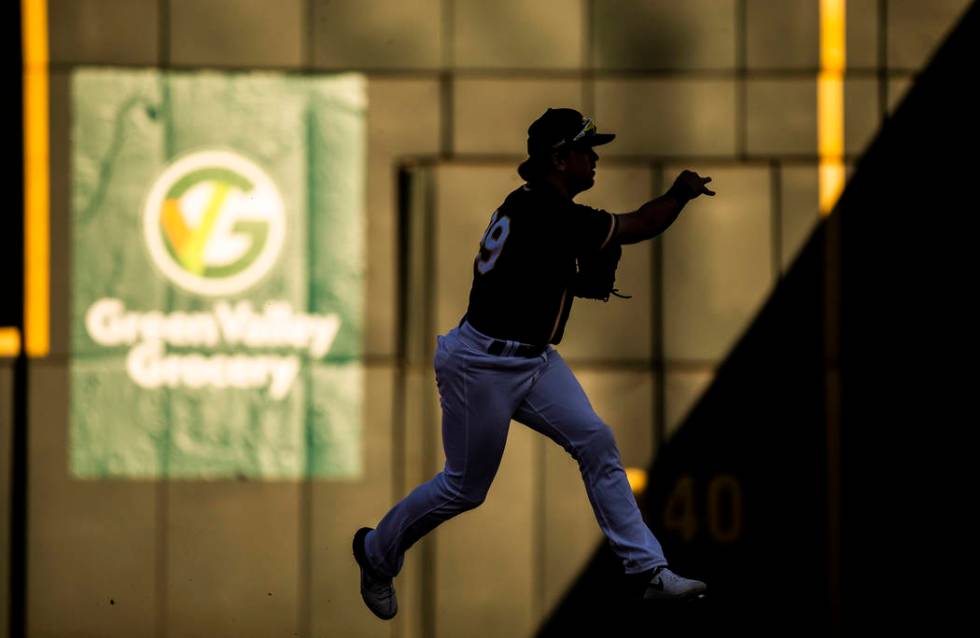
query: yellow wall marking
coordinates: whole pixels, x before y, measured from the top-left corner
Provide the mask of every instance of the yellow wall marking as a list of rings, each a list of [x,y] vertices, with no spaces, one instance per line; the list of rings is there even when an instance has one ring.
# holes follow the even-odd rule
[[[625,468],[626,475],[634,494],[639,494],[643,492],[647,484],[647,472],[640,468],[629,467],[631,468]]]
[[[20,334],[18,329],[13,327],[2,327],[0,330],[0,357],[16,357],[20,351]]]
[[[845,180],[844,155],[844,78],[846,59],[846,0],[821,0],[820,7],[821,29],[821,63],[817,89],[818,99],[819,206],[822,217],[828,215],[836,203],[844,187]]]
[[[27,355],[35,357],[48,355],[49,349],[49,127],[47,4],[45,0],[22,0],[22,22],[24,73],[23,79],[24,181],[25,282],[24,291],[24,343]]]

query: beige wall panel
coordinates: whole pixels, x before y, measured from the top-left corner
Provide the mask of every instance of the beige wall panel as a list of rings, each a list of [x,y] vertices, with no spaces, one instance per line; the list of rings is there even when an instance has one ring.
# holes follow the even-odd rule
[[[545,444],[544,463],[544,500],[543,559],[543,614],[550,613],[574,582],[601,541],[605,538],[598,524],[586,492],[578,464],[564,449],[548,440]]]
[[[816,164],[806,165],[784,165],[781,169],[781,244],[782,266],[784,272],[789,269],[820,220],[819,203],[819,178]]]
[[[6,445],[10,442],[7,440],[11,434],[13,416],[14,388],[14,371],[15,359],[11,357],[0,357],[0,428],[2,428],[4,438],[0,444]],[[6,462],[6,456],[0,456]],[[9,449],[4,446],[4,450]]]
[[[887,30],[888,65],[889,69],[916,71],[924,68],[971,3],[971,0],[930,0],[926,2],[919,0],[888,0]]]
[[[299,484],[285,482],[181,481],[168,484],[168,509],[166,525],[167,569],[168,635],[182,638],[222,636],[265,638],[278,635],[288,636],[298,630],[300,488]]]
[[[395,503],[392,493],[393,400],[397,369],[392,366],[366,368],[365,375],[367,385],[365,396],[370,398],[364,405],[364,476],[357,481],[313,481],[312,486],[312,518],[310,567],[312,575],[311,606],[313,635],[356,637],[390,636],[392,624],[380,622],[362,602],[359,591],[360,574],[351,552],[351,543],[354,532],[362,526],[376,527],[378,522]],[[404,612],[400,586],[404,580],[400,575],[395,582],[399,596],[400,612]]]
[[[572,360],[612,360],[649,361],[652,354],[653,301],[652,296],[653,244],[648,241],[623,246],[623,252],[616,275],[615,287],[633,298],[625,300],[611,295],[608,302],[576,298],[559,348],[564,358]],[[606,163],[599,159],[595,186],[578,197],[578,202],[615,213],[630,212],[652,198],[652,173],[647,165]],[[604,146],[596,149],[601,155]]]
[[[874,69],[878,66],[879,32],[879,24],[880,20],[878,10],[879,0],[847,0],[845,21],[846,35],[845,47],[846,57],[846,64],[848,69]]]
[[[48,0],[48,8],[50,59],[52,63],[154,65],[159,64],[159,8],[162,4],[157,0]]]
[[[750,80],[747,84],[747,148],[750,155],[806,154],[814,156],[817,152],[817,84],[815,78],[799,79],[776,79]]]
[[[265,0],[170,0],[169,32],[170,40],[171,62],[178,65],[211,66],[240,68],[287,67],[299,67],[304,64],[304,45],[308,28],[307,3],[303,0],[280,0],[273,5]]]
[[[671,79],[654,80],[638,79],[596,80],[595,92],[596,112],[600,131],[613,132],[619,137],[605,148],[605,155],[709,155],[716,156],[735,155],[735,97],[734,80],[715,80]]]
[[[436,298],[435,329],[438,334],[443,334],[457,325],[467,308],[473,273],[473,262],[483,235],[494,211],[511,191],[524,183],[516,172],[516,166],[488,165],[456,165],[439,165],[434,174],[436,191],[434,197],[436,216],[436,250],[434,282]]]
[[[28,562],[28,636],[37,637],[89,636],[130,638],[139,635],[153,635],[157,621],[158,574],[157,569],[157,499],[160,487],[150,482],[126,481],[84,481],[68,477],[68,369],[65,362],[33,362],[30,375],[29,418],[30,422],[29,499],[30,535]]]
[[[714,373],[709,370],[698,371],[694,370],[668,369],[666,373],[665,384],[665,392],[666,432],[668,440],[683,424],[690,411],[710,385],[714,377]]]
[[[820,27],[819,2],[812,0],[746,0],[746,26],[747,64],[749,69],[817,69],[819,65]]]
[[[541,435],[512,420],[502,462],[485,501],[480,507],[463,513],[445,522],[429,534],[435,540],[436,637],[471,636],[508,638],[532,635],[538,619],[534,617],[535,556],[533,542],[535,535],[535,438]],[[438,443],[440,466],[444,463],[441,439]]]
[[[523,0],[499,0],[493,3],[482,0],[453,0],[453,60],[457,68],[495,68],[512,69],[545,68],[576,69],[583,63],[584,47],[584,3],[579,0],[552,0],[548,2],[527,2]]]
[[[373,77],[368,82],[368,116],[367,123],[368,165],[366,198],[367,212],[368,258],[366,266],[365,352],[367,356],[395,356],[397,347],[398,321],[397,303],[399,214],[397,200],[397,172],[400,159],[411,156],[430,155],[438,152],[440,145],[440,129],[439,86],[436,80]]]
[[[771,289],[770,184],[768,167],[722,167],[698,166],[699,174],[712,177],[716,197],[701,197],[689,203],[675,223],[663,236],[664,323],[665,355],[668,359],[715,362],[725,357],[736,339],[740,337]],[[679,172],[680,167],[667,167],[666,176],[672,176]]]
[[[373,69],[377,68],[428,69],[441,67],[443,52],[443,0],[312,0],[314,21],[314,53],[315,65],[320,68],[343,69]]]
[[[735,65],[735,48],[736,2],[732,0],[688,0],[684,2],[669,0],[606,0],[593,3],[593,66],[605,69],[733,69]]]
[[[648,370],[589,369],[578,365],[574,371],[596,413],[613,431],[624,467],[646,468],[653,456],[653,422],[654,396],[653,373]]]
[[[453,144],[457,153],[508,154],[526,156],[527,131],[530,124],[544,113],[547,108],[566,107],[582,111],[582,80],[550,80],[538,78],[490,79],[461,79],[454,81]]]
[[[845,147],[845,154],[859,155],[866,150],[878,132],[880,112],[878,90],[878,80],[859,78],[845,81],[845,121],[844,125]]]
[[[893,114],[900,105],[913,85],[914,81],[913,75],[904,77],[890,78],[888,82],[888,106],[889,114]]]
[[[71,288],[72,233],[70,203],[71,174],[70,155],[72,150],[70,130],[70,72],[52,72],[50,76],[50,201],[50,305],[49,353],[53,356],[67,356],[70,350]]]
[[[13,359],[0,359],[0,580],[0,636],[5,636],[9,623],[9,611],[10,597],[9,580],[10,559],[11,492],[12,462],[11,451],[12,441],[14,389]]]

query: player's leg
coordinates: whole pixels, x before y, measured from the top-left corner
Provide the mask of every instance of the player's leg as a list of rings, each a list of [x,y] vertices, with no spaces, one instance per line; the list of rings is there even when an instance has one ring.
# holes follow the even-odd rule
[[[515,414],[514,419],[546,435],[564,448],[578,463],[589,499],[600,527],[615,552],[621,558],[626,574],[639,574],[667,564],[661,545],[644,521],[626,476],[612,431],[595,412],[580,384],[557,350],[549,349],[547,365]]]
[[[418,486],[387,513],[365,540],[366,554],[377,572],[393,578],[401,569],[406,551],[424,535],[449,518],[476,507],[482,503],[499,467],[504,449],[511,416],[524,393],[533,382],[534,364],[516,357],[502,358],[481,353],[466,344],[456,328],[440,336],[434,362],[442,409],[442,432],[445,461],[444,469],[430,480]]]

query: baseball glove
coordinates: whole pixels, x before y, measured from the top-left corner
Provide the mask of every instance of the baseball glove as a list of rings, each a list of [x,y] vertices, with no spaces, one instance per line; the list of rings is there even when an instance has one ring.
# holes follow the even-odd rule
[[[619,294],[618,289],[614,288],[615,275],[622,252],[620,243],[612,242],[598,252],[589,253],[578,257],[578,270],[573,281],[572,289],[575,296],[600,300],[607,302],[611,294],[623,298],[631,298],[631,296]]]

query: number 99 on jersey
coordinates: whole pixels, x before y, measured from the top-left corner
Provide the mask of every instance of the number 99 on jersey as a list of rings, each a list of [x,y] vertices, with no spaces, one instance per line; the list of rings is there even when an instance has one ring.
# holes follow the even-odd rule
[[[477,268],[480,273],[484,274],[493,268],[507,238],[510,231],[510,219],[505,215],[498,218],[499,209],[494,214],[488,227],[481,241],[480,248],[477,258]]]

